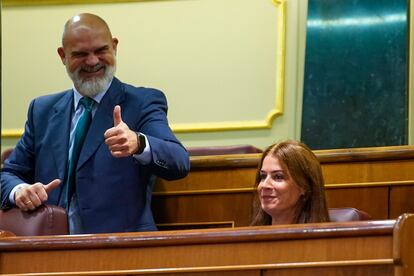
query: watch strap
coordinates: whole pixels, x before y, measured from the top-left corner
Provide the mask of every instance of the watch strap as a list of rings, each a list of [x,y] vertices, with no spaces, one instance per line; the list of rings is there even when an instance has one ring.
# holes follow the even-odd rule
[[[135,132],[137,136],[137,141],[139,144],[137,151],[135,154],[141,154],[144,150],[146,146],[146,139],[144,135],[139,132]]]

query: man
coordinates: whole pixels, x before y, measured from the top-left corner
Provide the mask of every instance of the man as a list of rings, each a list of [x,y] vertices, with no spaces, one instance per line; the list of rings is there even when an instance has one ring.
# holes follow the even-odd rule
[[[70,233],[94,233],[156,230],[150,207],[152,187],[155,175],[170,180],[185,177],[189,170],[189,159],[188,154],[169,128],[167,120],[167,103],[164,94],[156,89],[137,88],[121,82],[115,78],[117,39],[113,37],[105,21],[94,14],[81,14],[73,17],[65,25],[62,40],[62,47],[58,48],[58,53],[73,83],[73,89],[56,94],[40,97],[32,101],[30,105],[24,134],[5,163],[1,173],[1,209],[15,205],[25,211],[33,210],[43,203],[57,204],[68,209]]]

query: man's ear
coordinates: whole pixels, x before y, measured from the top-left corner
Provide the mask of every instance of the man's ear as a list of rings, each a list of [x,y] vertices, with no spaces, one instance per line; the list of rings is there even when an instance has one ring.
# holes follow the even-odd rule
[[[63,47],[59,47],[57,50],[58,53],[61,59],[63,64],[66,65],[65,51],[64,51]]]
[[[112,37],[112,46],[114,50],[115,54],[116,54],[117,51],[118,39],[114,37],[113,39]]]

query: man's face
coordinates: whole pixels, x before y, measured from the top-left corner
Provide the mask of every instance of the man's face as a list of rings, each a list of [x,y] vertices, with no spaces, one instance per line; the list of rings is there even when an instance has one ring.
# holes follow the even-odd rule
[[[118,42],[116,38],[111,38],[110,34],[103,28],[93,28],[79,27],[69,31],[65,36],[63,48],[59,48],[58,52],[65,66],[69,76],[72,80],[76,88],[81,94],[92,97],[101,92],[107,86],[114,76],[116,67],[116,48]]]

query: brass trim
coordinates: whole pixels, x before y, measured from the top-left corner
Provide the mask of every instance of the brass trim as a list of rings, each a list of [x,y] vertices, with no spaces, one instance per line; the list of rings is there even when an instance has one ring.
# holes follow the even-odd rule
[[[166,191],[157,191],[153,192],[153,196],[165,196],[188,195],[198,195],[217,194],[240,193],[250,193],[256,190],[253,186],[250,188],[243,188],[221,189],[214,189],[192,190]],[[353,188],[359,188],[382,187],[405,186],[414,186],[414,180],[407,180],[403,181],[389,181],[373,182],[351,183],[326,184],[325,183],[325,188],[328,189]]]
[[[274,107],[263,121],[259,120],[245,121],[228,121],[218,122],[196,123],[179,123],[170,125],[172,129],[175,133],[187,133],[202,132],[223,131],[246,130],[271,129],[274,119],[283,114],[284,110],[285,70],[286,40],[286,25],[287,19],[286,0],[272,0],[272,3],[279,8],[280,13],[277,24],[277,31],[279,36],[277,50],[277,58],[276,62],[277,66],[276,79],[276,102]],[[50,4],[54,3],[69,4],[73,4],[83,2],[79,0],[68,0],[64,1],[52,0],[39,0],[35,1],[23,0],[5,0],[5,6],[20,6],[26,3]],[[2,138],[19,138],[23,133],[23,129],[6,129],[2,131]],[[104,1],[100,0],[92,1],[90,0],[85,2],[97,3],[124,2],[143,2],[143,0],[131,1]],[[160,0],[152,0],[156,2]]]
[[[115,3],[138,2],[161,1],[169,1],[167,0],[3,0],[3,7],[8,7],[31,6],[35,6],[58,5],[65,5],[86,4],[98,4]]]
[[[20,138],[23,133],[23,129],[3,129],[1,132],[2,139],[3,138]]]
[[[30,273],[31,276],[45,275],[46,276],[59,276],[63,275],[67,276],[76,275],[127,275],[132,274],[136,275],[145,274],[167,274],[174,273],[197,272],[229,271],[240,270],[276,269],[314,268],[323,267],[331,267],[338,266],[342,267],[357,266],[380,265],[394,265],[394,260],[391,258],[384,258],[386,259],[359,260],[323,261],[315,262],[299,262],[276,264],[264,264],[242,265],[207,266],[203,267],[191,267],[169,268],[155,268],[141,269],[119,270],[93,271],[65,272],[34,273]],[[29,275],[25,273],[26,274],[12,274],[15,276]]]
[[[408,115],[409,113],[408,122],[408,143],[412,145],[414,144],[414,89],[413,85],[414,79],[413,81],[414,75],[414,63],[413,65],[414,59],[414,15],[413,17],[414,9],[414,1],[410,1],[408,27],[409,31],[409,51],[408,60],[409,64],[408,73],[408,84],[407,91],[409,104],[408,102]]]

